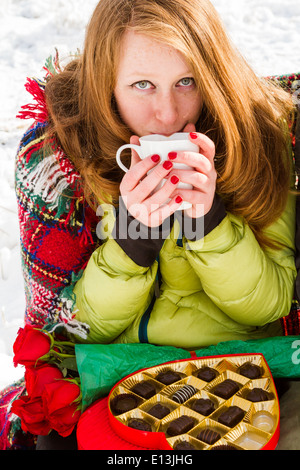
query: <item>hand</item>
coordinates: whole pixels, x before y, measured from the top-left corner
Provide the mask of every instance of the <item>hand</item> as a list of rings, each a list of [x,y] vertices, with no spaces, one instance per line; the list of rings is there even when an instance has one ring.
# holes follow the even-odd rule
[[[136,152],[132,150],[131,166],[129,170],[124,176],[120,185],[120,192],[124,203],[128,211],[133,217],[149,227],[157,227],[161,225],[163,221],[176,211],[182,202],[182,197],[178,193],[171,196],[179,181],[176,176],[169,178],[162,187],[153,194],[155,189],[169,174],[173,167],[172,161],[168,161],[162,164],[158,155],[150,156],[141,160]],[[137,136],[132,136],[129,143],[139,145],[139,140]],[[146,174],[151,170],[150,174]]]
[[[175,175],[179,178],[180,182],[191,184],[194,189],[176,189],[172,195],[173,197],[179,194],[186,201],[191,203],[192,207],[184,211],[189,217],[196,218],[204,215],[208,213],[212,206],[215,194],[217,174],[214,166],[215,146],[211,139],[202,134],[192,131],[190,134],[190,141],[198,145],[200,149],[200,153],[188,152],[177,152],[177,154],[172,153],[170,158],[172,162],[184,163],[192,167],[192,170],[181,170],[175,169],[170,172],[169,176],[170,178]]]

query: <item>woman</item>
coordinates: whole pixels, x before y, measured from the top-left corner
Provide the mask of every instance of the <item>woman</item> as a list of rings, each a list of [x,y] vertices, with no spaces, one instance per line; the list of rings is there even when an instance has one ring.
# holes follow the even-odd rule
[[[67,157],[73,162],[81,177],[85,198],[94,210],[102,203],[112,203],[117,207],[122,198],[113,236],[94,251],[74,290],[76,297],[76,319],[90,327],[88,342],[134,342],[147,339],[151,343],[193,348],[215,343],[221,340],[256,338],[279,333],[278,319],[289,312],[295,276],[293,256],[294,244],[294,201],[288,197],[291,175],[284,120],[291,111],[289,96],[257,78],[230,44],[211,4],[205,1],[137,2],[122,1],[108,2],[102,0],[98,5],[88,27],[83,55],[74,60],[65,70],[49,80],[45,89],[49,120],[47,134],[50,138],[54,136]],[[133,153],[130,170],[125,176],[116,164],[115,155],[119,146],[149,133],[171,134],[180,131],[192,131],[191,140],[199,146],[199,154],[178,154],[175,161],[189,163],[195,170],[189,172],[172,170],[172,160],[163,165],[158,160],[159,156],[150,156],[141,162]],[[175,246],[179,223],[173,224],[170,237],[163,243],[168,234],[162,233],[159,239],[123,240],[118,231],[118,218],[124,214],[126,204],[128,219],[135,216],[143,227],[158,226],[175,212],[182,198],[193,204],[185,215],[196,221],[199,216],[199,208],[204,211],[204,239],[197,233],[187,249]],[[161,292],[153,307],[150,318],[143,317],[153,298],[158,253],[161,278]],[[141,219],[129,209],[136,203],[143,203],[148,209],[148,220]],[[149,198],[152,189],[168,175],[168,182],[156,195]],[[192,183],[194,188],[189,192],[176,189],[179,181]],[[160,209],[151,214],[151,203],[159,204]],[[147,329],[140,327],[142,318],[147,324]],[[148,170],[155,167],[156,171],[145,177]]]
[[[79,142],[70,138],[68,122],[60,135],[57,118],[55,91],[63,79],[63,74],[46,87],[50,113],[66,155],[79,156],[77,144],[88,158],[80,158],[79,171],[83,174],[87,192],[96,203],[121,200],[117,221],[127,208],[128,224],[133,216],[145,227],[158,226],[175,211],[182,198],[193,205],[186,215],[196,220],[199,215],[197,207],[204,208],[204,239],[198,233],[187,249],[183,227],[183,248],[177,246],[178,223],[174,223],[170,236],[163,244],[166,232],[158,239],[123,240],[118,230],[94,252],[82,276],[75,287],[77,319],[90,325],[89,342],[127,342],[148,341],[155,344],[165,344],[193,349],[223,340],[256,338],[277,334],[280,330],[278,319],[288,313],[292,297],[295,272],[293,256],[294,224],[294,201],[287,196],[291,179],[286,133],[283,120],[291,110],[288,97],[275,88],[258,80],[230,44],[210,3],[185,1],[163,2],[106,2],[101,1],[97,7],[89,27],[82,61],[77,62],[79,86],[79,106],[78,127],[88,130]],[[161,164],[155,155],[140,162],[136,155],[132,156],[130,171],[124,176],[115,165],[115,150],[123,143],[149,133],[171,134],[180,131],[192,131],[191,138],[199,147],[199,154],[178,154],[175,161],[189,163],[194,171],[172,170],[173,154],[167,164]],[[149,316],[147,310],[153,297],[158,255],[161,278],[160,293]],[[139,218],[130,208],[135,203],[145,204],[148,209],[148,217]],[[191,191],[174,189],[179,181],[191,183],[195,188]],[[168,176],[167,184],[152,197],[151,192],[161,180]],[[151,213],[151,203],[160,205],[160,210]],[[91,60],[96,57],[92,65],[99,68],[91,74]],[[147,172],[153,168],[157,170],[146,176]]]
[[[295,201],[289,193],[291,182],[291,158],[286,121],[292,111],[290,96],[271,83],[259,80],[229,42],[214,7],[206,0],[100,0],[88,26],[83,54],[77,57],[63,70],[48,79],[45,88],[47,112],[43,106],[44,93],[31,84],[42,111],[21,142],[17,160],[16,186],[20,209],[21,230],[27,299],[27,322],[41,326],[47,323],[64,322],[68,330],[77,334],[77,340],[102,343],[121,342],[147,342],[193,349],[227,340],[257,338],[281,334],[279,319],[289,313],[295,277],[294,250]],[[135,152],[127,156],[130,169],[125,175],[116,164],[115,153],[121,145],[130,141],[137,144],[142,135],[153,133],[168,135],[182,131],[189,132],[191,141],[197,144],[199,152],[173,152],[163,164],[159,155],[152,155],[141,161]],[[123,238],[120,219],[128,225],[134,222],[145,235],[156,227],[156,237]],[[95,238],[96,213],[103,216],[101,230],[108,227],[105,242]],[[188,163],[193,170],[174,170],[173,161]],[[181,217],[177,210],[183,199],[192,205]],[[193,190],[178,190],[179,181],[192,184]],[[152,190],[165,178],[166,185],[153,194]],[[140,213],[133,210],[140,203],[146,210]],[[22,117],[32,117],[29,107]]]

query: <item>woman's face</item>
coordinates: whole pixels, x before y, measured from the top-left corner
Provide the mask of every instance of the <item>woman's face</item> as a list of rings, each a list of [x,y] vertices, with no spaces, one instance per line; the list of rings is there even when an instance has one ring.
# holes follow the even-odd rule
[[[128,30],[123,37],[120,53],[120,61],[118,65],[116,85],[114,92],[119,112],[124,122],[134,134],[140,137],[144,135],[155,134],[169,135],[182,131],[187,123],[196,124],[201,112],[202,100],[194,82],[193,75],[182,54],[175,49],[156,41],[145,35],[136,33]]]

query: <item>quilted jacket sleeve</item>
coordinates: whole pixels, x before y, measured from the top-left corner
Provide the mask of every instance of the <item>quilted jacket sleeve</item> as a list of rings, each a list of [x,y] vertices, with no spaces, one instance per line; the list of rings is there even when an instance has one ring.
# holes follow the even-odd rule
[[[77,320],[91,325],[89,336],[89,341],[101,343],[108,343],[113,341],[131,325],[135,324],[136,328],[131,328],[129,342],[139,342],[138,329],[141,317],[147,309],[154,297],[155,284],[158,267],[157,257],[165,239],[169,234],[172,223],[168,223],[166,228],[158,227],[153,231],[141,223],[137,222],[127,211],[121,199],[117,215],[112,205],[103,206],[103,217],[98,226],[98,236],[105,241],[92,255],[82,277],[78,282],[74,291],[76,298]],[[131,224],[134,224],[137,236],[131,232]]]
[[[280,218],[265,231],[271,239],[281,243],[282,247],[278,250],[262,249],[259,245],[251,229],[239,218],[229,214],[224,219],[214,230],[201,240],[187,243],[186,248],[187,257],[192,267],[200,278],[204,291],[221,310],[234,320],[245,325],[261,326],[278,319],[288,314],[293,296],[295,278],[296,274],[294,256],[295,218],[295,197],[291,195],[288,202],[286,209]]]
[[[92,326],[88,340],[100,343],[110,343],[115,339],[132,323],[139,320],[150,303],[153,295],[155,279],[157,270],[156,260],[151,267],[141,267],[129,258],[115,240],[110,238],[94,252],[90,259],[81,279],[77,283],[74,290],[76,297],[76,318],[81,322],[88,323]],[[138,338],[132,338],[132,342],[138,342]]]

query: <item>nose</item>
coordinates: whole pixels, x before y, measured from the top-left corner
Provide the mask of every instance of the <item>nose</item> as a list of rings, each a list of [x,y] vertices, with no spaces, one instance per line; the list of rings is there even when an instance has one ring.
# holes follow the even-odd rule
[[[158,94],[156,98],[155,108],[155,112],[156,118],[162,124],[166,126],[173,125],[176,121],[178,117],[178,108],[176,100],[172,93],[166,93],[162,94]]]

